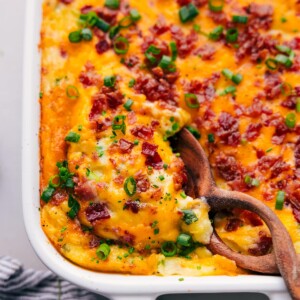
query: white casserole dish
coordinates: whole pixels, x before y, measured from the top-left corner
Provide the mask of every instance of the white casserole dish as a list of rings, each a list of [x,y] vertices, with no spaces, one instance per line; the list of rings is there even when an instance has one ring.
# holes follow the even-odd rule
[[[227,276],[209,277],[185,277],[183,282],[178,280],[181,276],[164,277],[148,276],[135,276],[99,273],[87,270],[77,266],[62,257],[49,242],[40,225],[39,202],[39,123],[40,119],[38,98],[40,83],[40,54],[38,48],[40,36],[40,27],[42,12],[42,0],[27,0],[25,46],[23,77],[23,130],[22,153],[22,179],[23,210],[26,229],[30,241],[37,254],[45,265],[55,273],[71,282],[96,293],[102,294],[112,299],[127,300],[146,300],[154,299],[159,295],[171,293],[214,293],[237,292],[258,292],[266,294],[273,300],[284,300],[291,299],[287,292],[285,285],[281,277],[256,275],[231,277]]]

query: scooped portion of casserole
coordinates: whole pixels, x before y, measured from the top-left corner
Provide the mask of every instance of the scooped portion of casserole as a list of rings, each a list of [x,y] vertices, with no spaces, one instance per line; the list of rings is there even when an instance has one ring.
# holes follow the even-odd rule
[[[270,206],[278,215],[291,234],[296,250],[300,253],[300,128],[298,124],[300,109],[300,58],[299,54],[300,44],[297,27],[300,17],[300,5],[294,1],[204,0],[44,0],[40,47],[42,56],[40,105],[41,109],[40,143],[41,147],[41,225],[52,244],[63,256],[82,267],[98,271],[137,274],[178,275],[233,275],[246,272],[237,267],[233,261],[210,252],[207,247],[214,227],[225,242],[236,251],[251,255],[263,255],[272,251],[271,237],[264,223],[255,215],[247,211],[225,211],[211,216],[205,198],[193,199],[184,192],[188,178],[180,155],[171,147],[170,138],[185,127],[196,137],[207,152],[217,183],[220,187],[248,193]]]

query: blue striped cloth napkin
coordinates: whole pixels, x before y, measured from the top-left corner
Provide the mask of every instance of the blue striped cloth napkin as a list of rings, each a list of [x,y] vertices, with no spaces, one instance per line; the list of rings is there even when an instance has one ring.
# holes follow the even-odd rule
[[[6,256],[0,257],[0,300],[29,300],[33,299],[50,300],[69,300],[77,299],[88,300],[105,299],[105,298],[87,291],[83,290],[76,286],[66,281],[61,279],[49,271],[38,271],[31,269],[24,269],[21,263],[16,259]]]

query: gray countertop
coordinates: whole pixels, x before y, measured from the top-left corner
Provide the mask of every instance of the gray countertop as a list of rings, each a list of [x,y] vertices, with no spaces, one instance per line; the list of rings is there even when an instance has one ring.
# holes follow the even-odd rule
[[[47,269],[36,256],[29,243],[24,229],[21,202],[21,108],[22,86],[22,65],[23,43],[25,0],[0,0],[0,30],[1,34],[0,45],[0,121],[1,119],[0,134],[1,139],[0,146],[0,199],[1,203],[0,218],[0,255],[9,255],[20,259],[26,267],[38,269]],[[252,299],[261,300],[268,299],[264,296],[240,294],[238,295],[223,295],[198,295],[190,296],[184,295],[160,297],[160,300],[168,300],[183,299],[187,300],[198,299],[214,300],[219,299],[228,299],[235,300],[239,299],[248,300]]]

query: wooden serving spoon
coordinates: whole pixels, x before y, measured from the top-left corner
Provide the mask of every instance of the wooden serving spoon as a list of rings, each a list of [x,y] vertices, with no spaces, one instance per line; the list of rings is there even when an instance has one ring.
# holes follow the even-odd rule
[[[290,236],[286,229],[274,212],[267,206],[260,201],[246,194],[238,192],[219,189],[216,185],[211,172],[209,162],[204,151],[199,143],[187,129],[183,129],[177,134],[174,142],[176,149],[180,154],[188,173],[188,180],[187,192],[190,196],[197,197],[205,197],[213,212],[229,209],[237,208],[251,211],[258,215],[266,224],[271,232],[273,247],[273,252],[270,254],[259,256],[243,255],[232,250],[222,242],[215,230],[212,236],[209,246],[210,250],[214,253],[219,254],[235,261],[237,265],[243,268],[261,273],[272,274],[280,273],[283,277],[293,299],[300,300],[300,265]]]

